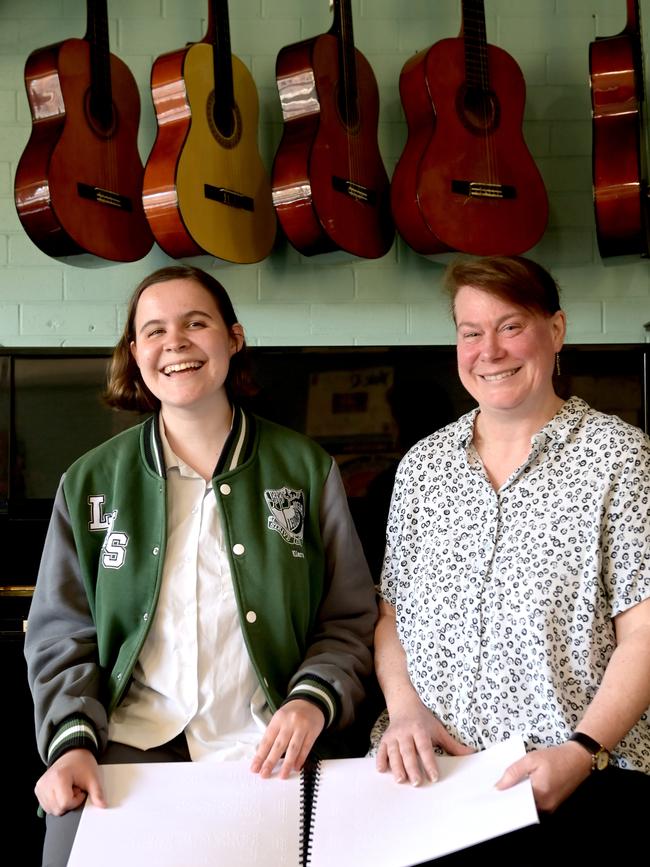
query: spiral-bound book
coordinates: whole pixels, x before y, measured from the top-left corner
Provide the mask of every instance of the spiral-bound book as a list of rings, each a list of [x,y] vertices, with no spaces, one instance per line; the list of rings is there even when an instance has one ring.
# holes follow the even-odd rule
[[[508,765],[523,755],[523,743],[511,741],[465,758],[440,757],[440,781],[416,788],[395,783],[390,774],[378,774],[373,759],[309,760],[301,773],[283,781],[276,776],[264,781],[250,771],[248,762],[109,765],[101,767],[108,809],[100,809],[90,804],[84,808],[68,867],[116,867],[140,867],[143,863],[162,867],[214,867],[215,863],[235,867],[356,867],[366,863],[378,867],[408,867],[538,821],[528,780],[505,792],[497,792],[493,785]]]

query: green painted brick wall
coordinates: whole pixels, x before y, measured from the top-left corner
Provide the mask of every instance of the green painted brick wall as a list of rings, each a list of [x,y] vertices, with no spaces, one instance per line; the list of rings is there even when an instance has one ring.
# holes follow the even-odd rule
[[[642,342],[647,339],[643,323],[650,322],[650,261],[636,257],[601,260],[596,245],[591,182],[591,128],[588,45],[596,36],[620,33],[625,23],[625,0],[485,0],[488,39],[513,55],[523,70],[528,90],[523,132],[548,187],[551,216],[546,234],[528,254],[550,268],[561,283],[569,324],[570,343]],[[9,346],[108,346],[116,341],[123,319],[125,302],[136,282],[150,270],[172,262],[157,246],[140,262],[115,264],[86,258],[61,261],[45,256],[26,236],[17,217],[13,199],[13,175],[32,128],[23,82],[24,63],[31,50],[85,33],[86,5],[82,0],[4,0],[0,5],[0,343]],[[307,258],[297,253],[280,234],[270,257],[255,265],[229,265],[207,256],[190,260],[214,273],[230,290],[251,344],[270,345],[437,344],[454,341],[440,282],[446,261],[417,255],[398,238],[386,257],[371,261],[335,254]],[[380,87],[379,142],[390,175],[407,139],[398,89],[399,70],[412,54],[459,32],[459,0],[352,0],[356,46],[369,58]],[[251,68],[260,97],[260,150],[268,170],[283,130],[274,72],[276,54],[285,45],[326,31],[332,22],[326,0],[230,0],[231,49]],[[155,117],[149,90],[150,65],[158,55],[200,38],[205,31],[206,0],[108,0],[111,47],[131,68],[140,89],[142,112],[139,147],[144,162],[155,138]],[[650,0],[641,0],[642,17],[650,19]]]

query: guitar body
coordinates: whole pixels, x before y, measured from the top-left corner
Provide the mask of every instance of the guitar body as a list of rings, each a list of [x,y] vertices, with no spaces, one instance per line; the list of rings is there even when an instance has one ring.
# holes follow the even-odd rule
[[[27,60],[25,78],[33,123],[32,133],[18,165],[15,180],[15,199],[18,215],[25,230],[34,243],[52,257],[86,253],[114,261],[135,261],[146,255],[154,242],[144,215],[141,199],[143,169],[137,147],[140,104],[137,86],[129,69],[119,58],[110,54],[110,73],[113,85],[113,117],[111,126],[104,130],[95,122],[88,108],[90,77],[90,46],[84,39],[72,39],[34,52]]]
[[[449,250],[432,232],[420,208],[419,199],[419,170],[422,157],[429,145],[436,129],[436,116],[426,81],[428,50],[419,53],[407,61],[400,74],[399,85],[400,96],[407,123],[408,136],[404,149],[396,165],[391,182],[391,207],[397,230],[408,245],[417,252],[424,254],[440,253]]]
[[[152,65],[151,88],[157,123],[156,139],[145,165],[143,181],[143,203],[145,214],[157,243],[167,254],[175,258],[198,255],[204,252],[194,241],[185,226],[181,215],[176,187],[177,163],[189,131],[191,116],[183,74],[184,63],[188,48],[159,56]]]
[[[522,125],[525,100],[525,83],[519,66],[508,53],[493,45],[486,44],[490,83],[489,99],[485,103],[469,92],[465,80],[464,39],[459,37],[442,40],[431,47],[422,60],[425,70],[412,78],[421,84],[424,79],[431,104],[424,118],[436,117],[431,137],[418,130],[406,147],[413,163],[419,158],[415,147],[424,146],[416,168],[411,167],[408,177],[412,189],[402,196],[413,213],[412,179],[415,175],[417,203],[432,236],[428,249],[421,245],[420,252],[438,253],[447,250],[458,250],[477,255],[517,255],[531,248],[544,234],[548,217],[548,201],[543,181],[523,138]],[[418,226],[417,242],[425,237]],[[417,98],[422,105],[425,97],[420,93]],[[411,119],[411,128],[418,126]]]
[[[158,134],[145,168],[143,199],[146,215],[158,244],[171,256],[180,257],[206,253],[231,262],[247,263],[260,261],[270,253],[276,235],[276,218],[272,203],[270,183],[257,147],[258,99],[254,81],[245,65],[232,54],[232,65],[236,122],[234,132],[227,138],[221,135],[213,120],[212,106],[214,100],[213,45],[201,41],[186,49],[157,58],[152,71],[152,90],[158,125]]]
[[[337,103],[340,79],[336,37],[328,33],[282,49],[278,56],[276,72],[284,119],[283,136],[275,157],[272,175],[273,198],[278,218],[290,242],[305,256],[339,249],[364,258],[377,258],[387,253],[393,243],[394,231],[390,207],[390,185],[379,151],[377,139],[379,100],[375,77],[365,57],[355,49],[358,120],[353,126],[345,124]]]
[[[647,191],[644,162],[645,146],[643,137],[642,106],[641,94],[643,89],[633,35],[624,33],[617,36],[599,39],[591,43],[589,59],[592,103],[593,171],[594,203],[598,246],[602,257],[630,254],[647,254],[649,249],[648,226],[645,203]]]

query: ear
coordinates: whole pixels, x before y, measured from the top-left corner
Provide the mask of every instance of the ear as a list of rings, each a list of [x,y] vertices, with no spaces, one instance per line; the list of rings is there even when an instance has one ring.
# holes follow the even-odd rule
[[[243,326],[237,322],[232,325],[230,329],[231,347],[231,356],[240,351],[244,343],[245,338]]]
[[[129,347],[131,354],[135,361],[137,366],[139,367],[136,342],[133,340],[129,343]]]
[[[557,354],[562,348],[566,334],[566,316],[563,310],[557,310],[551,318],[551,326],[554,345],[554,350]]]

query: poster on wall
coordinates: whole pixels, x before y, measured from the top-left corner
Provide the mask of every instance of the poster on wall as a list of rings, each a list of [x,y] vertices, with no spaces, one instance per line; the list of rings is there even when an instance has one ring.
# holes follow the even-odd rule
[[[311,375],[309,383],[307,409],[307,434],[321,443],[335,456],[349,497],[362,497],[366,495],[368,486],[376,476],[394,463],[398,456],[396,449],[398,429],[390,404],[390,396],[394,381],[394,369],[388,365],[368,368],[316,372]]]

